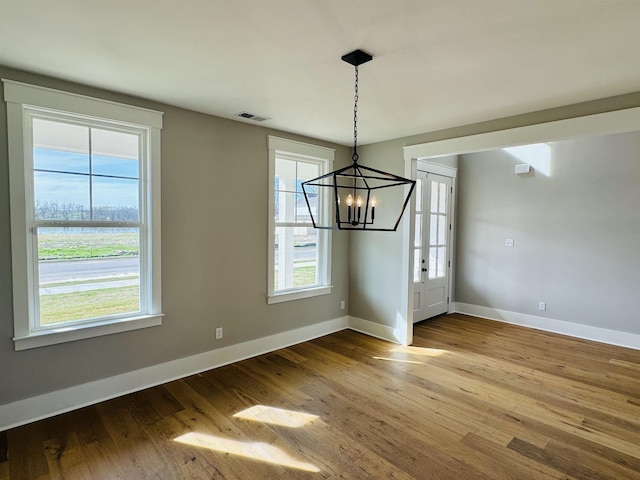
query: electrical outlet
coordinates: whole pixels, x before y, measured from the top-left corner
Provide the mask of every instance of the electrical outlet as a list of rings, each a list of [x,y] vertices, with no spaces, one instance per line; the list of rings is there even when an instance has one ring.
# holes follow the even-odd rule
[[[221,327],[217,327],[215,331],[215,336],[216,340],[224,338],[223,337],[223,328]]]
[[[504,242],[504,246],[507,247],[514,247],[514,239],[510,238],[505,238]]]
[[[340,303],[340,307],[343,311],[346,307],[346,303],[345,300],[342,300]]]
[[[547,305],[545,304],[547,303],[542,301],[540,302],[539,303],[539,310],[542,311],[546,311]]]

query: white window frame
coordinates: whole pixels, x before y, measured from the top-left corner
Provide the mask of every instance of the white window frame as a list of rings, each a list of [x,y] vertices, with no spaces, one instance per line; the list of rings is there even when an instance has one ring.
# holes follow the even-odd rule
[[[155,326],[162,324],[161,290],[160,141],[163,113],[43,87],[2,79],[7,107],[12,260],[14,339],[15,350],[21,350]],[[141,244],[140,269],[141,292],[145,293],[141,301],[141,311],[135,314],[92,319],[88,321],[63,323],[55,327],[37,328],[36,297],[39,293],[37,274],[37,243],[34,239],[33,152],[31,127],[33,118],[73,121],[79,124],[94,127],[106,127],[140,135],[141,156],[140,240]],[[89,222],[78,222],[76,226],[102,226]]]
[[[324,229],[318,229],[318,262],[316,266],[318,282],[316,285],[291,289],[275,291],[274,279],[275,271],[275,230],[276,226],[275,217],[275,169],[276,157],[281,156],[288,159],[318,163],[320,167],[320,176],[333,170],[333,165],[335,150],[310,144],[295,141],[269,135],[268,139],[269,159],[269,204],[268,259],[268,288],[267,303],[271,304],[329,294],[331,293],[331,231]],[[320,221],[326,224],[331,212],[331,204],[327,195],[324,195],[319,204],[319,214],[323,217]]]

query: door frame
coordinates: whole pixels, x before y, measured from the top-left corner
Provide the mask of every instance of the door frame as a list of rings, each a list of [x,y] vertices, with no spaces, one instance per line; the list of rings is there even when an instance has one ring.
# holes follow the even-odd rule
[[[451,178],[451,188],[449,209],[448,216],[451,227],[447,233],[447,255],[446,260],[449,266],[447,286],[448,294],[448,298],[452,300],[454,293],[453,289],[455,284],[454,280],[455,250],[455,235],[456,227],[455,222],[456,214],[455,207],[456,209],[457,168],[423,160],[417,160],[416,171],[416,179],[418,170],[419,171],[429,174],[433,174]],[[411,232],[415,232],[415,196],[414,196],[412,208],[411,224]],[[413,325],[413,310],[414,284],[412,281],[409,294],[411,297],[411,320]],[[410,255],[410,260],[409,271],[413,273],[414,267],[414,255]],[[446,313],[452,313],[452,301],[448,301]]]
[[[486,151],[507,147],[571,139],[592,135],[600,135],[638,131],[640,126],[640,107],[632,107],[624,109],[552,121],[519,127],[445,139],[403,147],[405,166],[405,177],[416,179],[418,161],[428,161],[439,157]],[[403,221],[402,267],[403,281],[398,317],[404,321],[404,326],[398,325],[399,340],[405,345],[410,345],[413,341],[413,277],[411,249],[414,234],[415,196],[411,197],[410,208],[411,221]],[[450,310],[455,311],[455,302],[450,302]]]

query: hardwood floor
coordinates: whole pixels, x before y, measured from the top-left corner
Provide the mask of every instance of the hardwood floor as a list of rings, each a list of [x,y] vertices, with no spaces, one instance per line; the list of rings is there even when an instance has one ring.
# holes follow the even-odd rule
[[[350,331],[346,331],[8,431],[8,461],[0,462],[0,480],[45,479],[389,479],[640,479],[640,352],[455,314],[416,324],[413,347],[402,347]]]

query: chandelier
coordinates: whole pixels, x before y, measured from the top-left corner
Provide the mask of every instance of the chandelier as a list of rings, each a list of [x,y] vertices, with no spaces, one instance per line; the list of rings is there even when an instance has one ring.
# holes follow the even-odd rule
[[[371,60],[372,56],[360,49],[342,56],[342,60],[354,66],[355,70],[354,119],[354,136],[352,164],[304,182],[301,185],[314,227],[320,229],[345,230],[396,231],[415,186],[415,181],[357,163],[360,158],[357,151],[358,89],[358,67]],[[321,213],[312,199],[317,199],[321,192],[332,196],[334,215],[324,216],[329,219],[329,224],[320,224]],[[378,219],[376,219],[376,207],[378,207]],[[407,192],[405,186],[410,186]]]

